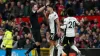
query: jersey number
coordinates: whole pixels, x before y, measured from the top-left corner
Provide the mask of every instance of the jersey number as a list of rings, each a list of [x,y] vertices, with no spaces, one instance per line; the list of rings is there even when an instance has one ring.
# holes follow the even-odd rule
[[[75,21],[72,22],[71,20],[69,23],[70,24],[68,28],[74,28],[75,26]]]

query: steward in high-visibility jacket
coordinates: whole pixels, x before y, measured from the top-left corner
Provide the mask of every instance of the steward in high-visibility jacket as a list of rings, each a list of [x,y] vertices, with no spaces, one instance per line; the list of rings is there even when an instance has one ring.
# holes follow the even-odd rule
[[[13,48],[13,44],[12,46],[13,42],[13,36],[11,31],[7,30],[6,31],[4,34],[2,45],[6,48]]]
[[[6,50],[6,55],[4,56],[11,56],[13,45],[13,36],[11,27],[9,26],[7,30],[5,31],[3,39],[1,46],[1,48]]]

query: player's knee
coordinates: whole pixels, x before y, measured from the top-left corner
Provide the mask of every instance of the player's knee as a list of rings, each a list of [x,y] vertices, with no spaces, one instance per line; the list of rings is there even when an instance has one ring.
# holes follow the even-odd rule
[[[60,56],[67,56],[67,54],[66,53],[62,53],[62,55]]]

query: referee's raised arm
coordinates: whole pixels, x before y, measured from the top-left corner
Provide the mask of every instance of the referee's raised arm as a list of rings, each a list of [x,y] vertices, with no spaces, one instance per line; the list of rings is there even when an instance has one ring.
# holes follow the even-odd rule
[[[37,13],[42,12],[46,7],[47,6],[51,3],[47,2],[46,5],[37,10]]]

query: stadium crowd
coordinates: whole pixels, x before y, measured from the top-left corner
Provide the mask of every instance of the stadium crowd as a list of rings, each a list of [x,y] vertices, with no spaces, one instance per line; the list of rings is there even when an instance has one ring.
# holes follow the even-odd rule
[[[10,25],[13,27],[13,34],[14,44],[14,48],[22,49],[25,48],[29,48],[31,45],[33,41],[31,32],[31,24],[26,22],[24,22],[20,19],[23,17],[29,17],[31,8],[30,6],[31,4],[30,5],[30,0],[0,0],[0,17],[2,20],[0,26],[0,44],[2,41],[2,37],[3,39],[2,32],[4,32],[7,26]],[[60,20],[60,24],[62,24],[63,15],[64,16],[66,16],[66,13],[65,13],[67,9],[71,7],[72,8],[74,9],[76,16],[96,16],[100,15],[100,0],[51,0],[49,1],[54,5],[54,9],[58,14]],[[97,19],[95,19],[91,21],[89,21],[87,17],[85,17],[81,19],[80,22],[81,25],[78,28],[76,25],[76,30],[75,45],[79,48],[100,48],[100,27],[97,25],[100,24]],[[49,41],[50,34],[48,30],[49,29],[48,25],[45,21],[44,19],[42,23],[40,23],[41,26],[40,33],[41,31],[42,41],[41,47],[44,48],[49,48],[49,44],[50,40]],[[40,7],[44,5],[45,5],[46,2],[50,0],[36,0],[35,2],[37,2],[39,6]],[[39,18],[40,17],[46,18],[44,16],[44,12],[42,12],[39,14]],[[20,20],[18,24],[16,20],[17,19],[19,19]]]

